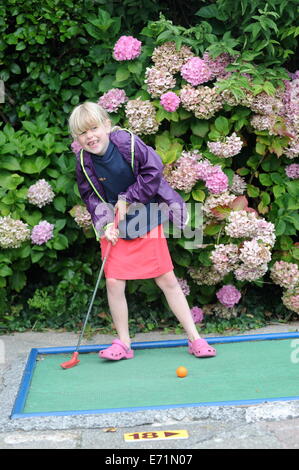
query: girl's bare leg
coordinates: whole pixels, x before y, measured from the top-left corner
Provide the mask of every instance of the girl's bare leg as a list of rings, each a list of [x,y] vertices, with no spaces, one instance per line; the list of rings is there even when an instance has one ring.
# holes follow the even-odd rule
[[[155,277],[155,281],[160,288],[163,292],[170,308],[176,317],[183,327],[190,341],[193,341],[201,337],[200,336],[193,321],[192,315],[188,303],[184,294],[181,288],[173,271],[171,271],[156,278]]]
[[[107,278],[106,283],[107,293],[109,306],[113,321],[120,340],[129,347],[131,343],[129,334],[128,319],[128,308],[125,293],[126,280]]]

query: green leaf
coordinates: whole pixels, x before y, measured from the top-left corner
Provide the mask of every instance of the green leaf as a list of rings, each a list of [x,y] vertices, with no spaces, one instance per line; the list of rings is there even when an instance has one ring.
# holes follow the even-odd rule
[[[24,244],[19,248],[17,250],[18,257],[22,259],[26,258],[30,255],[31,249],[31,248],[30,244],[26,243],[28,244]]]
[[[24,128],[25,129],[32,134],[35,134],[37,129],[37,126],[33,123],[30,121],[22,121],[22,124]]]
[[[222,135],[226,135],[230,132],[229,131],[230,128],[228,119],[222,116],[219,116],[215,121],[215,126],[218,132]]]
[[[274,171],[279,169],[281,164],[280,163],[280,162],[275,155],[268,155],[262,163],[261,165],[262,169],[266,172]]]
[[[259,164],[261,159],[259,155],[252,155],[247,161],[247,165],[251,168],[255,169],[257,168]]]
[[[297,230],[299,230],[299,214],[297,213],[292,213],[292,215],[288,215],[284,216],[284,220],[291,223],[296,229]]]
[[[291,196],[289,196],[287,200],[287,209],[290,210],[298,210],[299,208],[299,198],[295,198]]]
[[[57,250],[63,250],[67,248],[68,246],[68,241],[67,237],[61,234],[58,234],[55,238],[53,244],[54,249]]]
[[[170,149],[165,152],[161,155],[162,160],[164,164],[169,164],[174,162],[178,159],[182,152],[183,148],[181,144],[177,142],[175,142],[171,145]]]
[[[229,17],[223,12],[225,11],[220,11],[219,12],[218,7],[215,3],[210,5],[206,6],[200,8],[195,14],[195,15],[208,19],[213,19],[215,18],[222,21],[226,21]]]
[[[0,187],[2,187],[9,190],[14,190],[18,187],[17,186],[23,183],[24,179],[23,177],[17,174],[12,174],[4,170],[2,172],[0,169]]]
[[[284,186],[276,185],[271,189],[273,189],[273,193],[275,198],[276,199],[280,198],[286,191]]]
[[[247,168],[243,167],[239,169],[235,172],[241,176],[245,176],[249,174],[250,172],[251,171]]]
[[[289,193],[290,194],[295,197],[298,197],[299,199],[299,180],[295,180],[286,183],[287,189]]]
[[[212,264],[212,262],[210,258],[211,251],[209,250],[203,250],[205,249],[201,250],[198,256],[198,260],[204,265],[202,266],[211,266]]]
[[[279,236],[284,234],[286,229],[286,224],[283,220],[279,220],[275,227],[276,236]]]
[[[15,74],[21,74],[21,70],[20,66],[16,63],[12,63],[10,67],[11,72],[13,72]]]
[[[293,241],[291,237],[284,235],[282,235],[279,240],[279,244],[281,249],[284,250],[289,250],[293,245]]]
[[[1,155],[1,168],[6,169],[12,171],[16,171],[20,170],[20,165],[18,159],[12,156],[3,155],[2,157]]]
[[[25,287],[26,283],[26,276],[24,272],[23,271],[15,270],[11,278],[10,277],[10,281],[12,289],[18,292],[19,292]]]
[[[256,152],[260,155],[265,155],[266,151],[266,145],[259,142],[257,142],[255,148]]]
[[[71,77],[69,80],[69,84],[72,86],[76,86],[80,84],[83,81],[78,77]]]
[[[179,137],[180,136],[185,135],[189,128],[189,123],[185,121],[179,121],[177,122],[171,122],[170,126],[170,130],[171,136]]]
[[[64,197],[60,196],[56,197],[55,197],[53,202],[55,209],[63,213],[65,213],[66,209],[66,199]]]
[[[94,39],[101,40],[105,37],[105,33],[100,29],[92,24],[83,24],[84,27],[90,36],[92,36]]]
[[[259,181],[260,181],[262,185],[267,186],[272,186],[272,180],[270,175],[266,173],[263,173],[259,174]]]
[[[136,74],[138,75],[142,73],[142,71],[143,67],[141,62],[135,62],[137,61],[128,63],[128,69],[131,73]]]
[[[29,174],[40,173],[44,169],[50,164],[50,160],[49,158],[39,157],[26,157],[21,163],[21,169],[24,173]]]
[[[179,266],[188,267],[189,267],[191,263],[191,256],[189,252],[187,251],[180,251],[180,253],[173,252],[173,258],[177,265],[178,264]]]
[[[223,171],[227,176],[229,180],[229,185],[233,184],[232,183],[235,172],[230,168],[224,168]]]
[[[209,131],[209,122],[204,120],[197,120],[193,123],[191,123],[191,129],[193,134],[200,137],[204,137]]]
[[[195,201],[202,202],[205,200],[205,196],[206,196],[204,191],[199,189],[194,189],[196,190],[192,190],[192,196]]]
[[[40,222],[42,218],[42,214],[41,212],[37,210],[32,210],[34,211],[27,212],[27,211],[23,213],[23,218],[25,222],[32,226],[32,227],[36,225]]]
[[[291,251],[291,253],[294,259],[299,260],[299,247],[297,246],[295,247],[293,247]]]
[[[156,118],[157,122],[161,122],[165,119],[169,121],[171,120],[171,113],[162,108],[158,110],[156,114]]]
[[[37,248],[41,248],[43,247],[33,247],[31,251],[31,257],[32,263],[36,263],[40,261],[43,257],[45,253],[43,248],[42,251],[39,249],[37,252]]]
[[[171,139],[168,133],[169,132],[163,132],[161,135],[157,134],[155,137],[155,146],[158,152],[166,152],[171,146]]]
[[[58,219],[57,221],[56,219],[55,225],[55,229],[57,232],[61,230],[65,227],[67,221],[65,220],[67,219]]]
[[[214,235],[218,233],[221,229],[221,224],[212,224],[214,223],[207,225],[204,229],[204,234],[209,235]]]
[[[281,184],[283,185],[285,181],[285,180],[282,176],[281,174],[274,172],[276,173],[271,173],[271,177],[272,181],[276,184]]]
[[[253,185],[249,184],[247,186],[247,193],[250,197],[254,198],[258,196],[260,192],[259,188]]]
[[[13,270],[7,266],[6,265],[2,265],[1,267],[0,265],[0,277],[4,277],[11,276],[13,274]]]
[[[266,206],[270,204],[271,200],[271,199],[270,195],[266,192],[262,192],[260,195],[262,201],[264,206]]]
[[[118,68],[116,72],[116,80],[117,82],[121,82],[126,80],[128,79],[130,75],[130,71],[128,69],[126,65],[123,65]]]
[[[112,82],[114,81],[114,77],[111,75],[107,75],[101,79],[98,86],[98,91],[101,93],[106,93],[106,91],[109,91],[112,86]]]

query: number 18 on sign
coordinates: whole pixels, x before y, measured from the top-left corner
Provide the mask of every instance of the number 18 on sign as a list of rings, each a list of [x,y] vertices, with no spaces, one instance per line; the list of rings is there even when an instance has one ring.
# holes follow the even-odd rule
[[[131,441],[150,440],[173,439],[185,439],[189,437],[187,430],[173,430],[169,431],[165,431],[147,432],[138,432],[134,433],[124,434],[124,437],[125,441]]]

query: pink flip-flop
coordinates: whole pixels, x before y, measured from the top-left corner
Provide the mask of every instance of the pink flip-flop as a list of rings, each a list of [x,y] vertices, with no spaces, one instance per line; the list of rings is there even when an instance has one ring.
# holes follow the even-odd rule
[[[134,351],[126,346],[123,342],[117,339],[113,340],[113,341],[111,346],[99,352],[99,357],[104,359],[115,360],[126,359],[130,359],[134,357]]]
[[[189,345],[188,351],[189,353],[194,355],[197,357],[212,357],[216,356],[216,350],[208,344],[206,340],[202,338],[200,338],[193,341],[188,340],[188,347]]]

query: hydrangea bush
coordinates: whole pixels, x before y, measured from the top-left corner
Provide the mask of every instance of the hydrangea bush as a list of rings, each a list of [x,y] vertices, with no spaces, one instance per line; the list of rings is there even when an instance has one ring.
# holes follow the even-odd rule
[[[287,308],[298,313],[298,277],[293,275],[294,283],[283,286],[274,268],[277,258],[285,259],[286,266],[298,266],[299,250],[295,243],[299,222],[297,211],[299,190],[298,181],[299,134],[298,73],[289,74],[279,87],[270,91],[257,90],[253,76],[248,73],[240,74],[234,63],[234,57],[224,52],[213,58],[207,50],[200,55],[186,45],[180,47],[174,42],[168,41],[153,48],[150,59],[152,63],[141,63],[144,71],[143,88],[131,96],[125,81],[122,91],[127,98],[122,107],[118,107],[118,115],[115,121],[134,132],[156,148],[164,164],[164,176],[171,186],[180,192],[185,200],[194,204],[201,203],[203,211],[204,242],[200,247],[183,254],[182,259],[175,253],[180,285],[193,304],[196,300],[196,285],[200,287],[200,298],[204,304],[217,300],[235,316],[235,307],[245,294],[247,283],[263,286],[264,282],[272,282],[288,290],[282,294],[282,301]],[[232,87],[226,85],[238,73],[243,83],[240,95],[233,93]],[[102,96],[99,102],[108,96],[109,91]],[[206,292],[203,286],[212,286]]]
[[[95,69],[96,83],[88,82],[71,98],[73,106],[86,99],[96,101],[107,110],[113,123],[131,130],[156,149],[163,161],[165,178],[191,206],[202,204],[203,222],[203,243],[190,250],[184,238],[169,241],[177,277],[190,304],[194,321],[200,322],[207,318],[229,319],[238,317],[251,285],[262,290],[266,285],[274,285],[280,295],[277,300],[291,312],[299,314],[299,247],[298,242],[299,214],[299,72],[278,71],[275,86],[268,80],[261,81],[256,71],[263,65],[240,59],[234,48],[224,48],[222,42],[211,47],[193,47],[197,43],[185,35],[169,40],[154,29],[156,25],[144,29],[140,37],[120,35],[110,49],[105,42],[105,55],[109,51],[107,63],[100,72]],[[41,113],[34,123],[24,120],[18,131],[7,123],[0,132],[3,158],[0,171],[1,202],[0,207],[0,286],[14,292],[21,292],[27,285],[27,273],[36,267],[71,282],[77,260],[87,259],[91,249],[98,251],[98,246],[93,242],[90,216],[80,200],[75,181],[75,154],[81,146],[56,127],[49,127],[45,116]],[[147,302],[159,299],[159,290],[143,290],[142,283],[136,282],[134,288],[129,288],[132,296],[142,291]],[[104,51],[93,46],[91,54],[95,57]],[[191,215],[191,225],[194,230],[197,220]],[[81,277],[80,266],[75,268]]]

